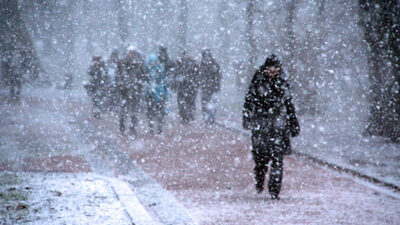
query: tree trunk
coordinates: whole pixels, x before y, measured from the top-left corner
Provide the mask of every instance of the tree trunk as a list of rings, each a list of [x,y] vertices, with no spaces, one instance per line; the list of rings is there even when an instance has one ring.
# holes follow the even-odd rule
[[[287,6],[288,14],[286,25],[287,27],[287,40],[286,49],[287,59],[286,63],[287,71],[288,75],[290,76],[289,79],[294,79],[295,73],[294,67],[295,59],[295,50],[294,52],[295,44],[295,38],[293,28],[294,30],[294,16],[296,4],[297,1],[293,0],[290,0]]]
[[[250,76],[255,73],[254,72],[256,68],[255,62],[256,63],[257,52],[257,48],[256,43],[254,32],[254,21],[255,7],[255,3],[253,0],[249,0],[247,4],[246,11],[246,37],[248,44],[248,56],[249,60],[247,66],[248,74],[250,74],[248,81],[252,78]]]
[[[400,14],[398,1],[392,0],[383,2],[375,0],[359,0],[360,10],[360,21],[364,29],[364,36],[369,48],[368,56],[370,88],[370,115],[366,134],[382,136],[390,138],[394,141],[400,141],[400,118],[399,81],[400,77],[399,70],[400,65],[399,48],[400,39],[399,34]]]
[[[1,51],[7,53],[2,55],[12,54],[8,56],[16,55],[17,53],[21,54],[23,58],[19,64],[14,66],[20,67],[24,71],[30,75],[30,80],[34,80],[38,78],[39,74],[39,70],[43,70],[41,68],[39,59],[37,55],[30,36],[27,31],[26,26],[23,20],[18,7],[18,1],[6,0],[0,0],[0,41]]]
[[[228,31],[229,29],[229,21],[227,20],[228,16],[228,7],[227,0],[221,0],[219,4],[218,14],[219,16],[219,21],[221,25],[221,36],[220,34],[221,39],[221,43],[220,47],[222,50],[222,56],[219,58],[222,60],[223,68],[225,68],[229,65],[230,57],[228,51],[230,47],[230,40]]]
[[[120,47],[122,47],[126,46],[126,42],[128,37],[128,33],[127,18],[126,11],[124,8],[122,0],[115,0],[116,2],[116,10],[118,14],[117,16],[118,26],[119,33],[121,42],[120,43]]]
[[[188,45],[187,40],[188,18],[187,20],[188,9],[187,6],[187,1],[185,0],[179,0],[179,10],[178,27],[179,25],[178,32],[178,40],[180,47],[179,46],[181,53],[183,50],[187,50]]]

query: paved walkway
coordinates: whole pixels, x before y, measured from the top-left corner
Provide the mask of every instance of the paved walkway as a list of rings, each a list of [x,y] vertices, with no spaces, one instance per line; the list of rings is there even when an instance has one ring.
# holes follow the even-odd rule
[[[90,105],[86,105],[70,96],[64,95],[55,89],[53,93],[46,93],[42,95],[25,96],[21,104],[6,104],[6,96],[1,96],[0,109],[0,150],[2,154],[0,161],[0,224],[195,224],[180,203],[176,201],[174,197],[140,169],[127,155],[118,149],[116,137],[109,137],[104,133],[98,133],[97,121],[92,121],[89,111]]]
[[[101,176],[91,173],[64,173],[22,172],[15,173],[9,172],[0,172],[0,180],[2,184],[0,190],[0,223],[3,224],[157,224],[147,212],[139,201],[127,183],[120,180]]]
[[[164,134],[160,136],[152,136],[145,133],[146,124],[142,122],[139,137],[119,136],[117,119],[112,115],[105,115],[99,120],[91,118],[89,102],[78,93],[67,94],[58,90],[46,89],[44,94],[33,93],[25,97],[21,105],[7,105],[0,101],[0,151],[4,157],[0,158],[0,171],[13,171],[0,173],[0,222],[15,224],[133,224],[192,224],[197,222],[203,224],[394,224],[400,221],[400,196],[385,189],[317,165],[307,160],[290,156],[285,158],[284,178],[280,201],[271,201],[267,193],[256,195],[253,183],[253,164],[250,153],[250,141],[247,136],[216,127],[205,127],[200,120],[185,126],[181,125],[173,113],[169,115]]]
[[[193,123],[186,126],[176,125],[175,129],[166,132],[163,136],[132,141],[125,149],[130,156],[135,159],[143,170],[154,178],[181,201],[192,216],[202,224],[396,224],[400,219],[400,195],[383,188],[372,185],[345,174],[318,165],[308,160],[289,156],[284,159],[284,166],[283,185],[281,195],[281,201],[271,201],[268,193],[256,194],[254,185],[253,170],[253,163],[250,152],[250,139],[235,132],[231,132],[217,127],[212,128]],[[129,148],[129,145],[138,145],[142,148]]]

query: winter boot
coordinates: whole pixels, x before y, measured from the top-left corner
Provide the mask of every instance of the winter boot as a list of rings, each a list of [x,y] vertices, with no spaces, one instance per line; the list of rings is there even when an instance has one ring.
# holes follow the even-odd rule
[[[121,134],[124,134],[125,130],[125,127],[124,122],[122,119],[120,122],[120,128],[119,129]]]
[[[280,200],[280,196],[279,198],[278,194],[274,193],[270,193],[271,195],[271,200]]]
[[[153,123],[149,123],[149,131],[150,135],[154,135],[154,127]]]
[[[263,190],[263,184],[260,184],[258,181],[256,184],[256,190],[258,194],[261,194]]]
[[[137,132],[135,127],[130,127],[130,132],[129,130],[130,135],[134,137],[137,136]]]

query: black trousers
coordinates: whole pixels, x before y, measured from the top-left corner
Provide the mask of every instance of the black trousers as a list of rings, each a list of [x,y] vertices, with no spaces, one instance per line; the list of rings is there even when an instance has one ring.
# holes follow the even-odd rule
[[[202,90],[201,94],[202,112],[206,122],[212,124],[216,123],[215,122],[215,113],[216,111],[209,108],[209,105],[213,96],[214,92],[212,92],[208,90]]]
[[[13,100],[17,100],[19,101],[21,95],[22,83],[22,78],[20,77],[16,77],[18,78],[11,78],[10,81],[10,96]],[[17,76],[16,74],[15,76]]]
[[[193,121],[195,118],[196,104],[195,106],[196,100],[197,92],[193,90],[180,90],[178,93],[177,99],[178,103],[179,114],[184,124],[190,121]]]
[[[153,134],[154,132],[154,124],[157,123],[157,131],[160,135],[162,132],[162,127],[164,123],[164,119],[166,114],[165,109],[166,101],[165,99],[161,99],[157,101],[154,97],[148,95],[147,100],[147,114],[149,125],[150,133]]]
[[[136,127],[138,122],[139,103],[140,99],[139,96],[122,96],[120,106],[119,118],[120,118],[119,122],[120,126],[120,132],[123,134],[125,130],[125,125],[126,117],[130,115],[131,119],[130,132],[132,135],[136,135],[137,133]]]
[[[280,192],[282,180],[283,170],[283,149],[282,141],[279,134],[274,134],[257,131],[252,131],[252,153],[253,159],[255,163],[254,172],[255,172],[256,188],[258,192],[262,191],[264,187],[264,182],[266,174],[268,171],[268,165],[271,161],[270,169],[270,173],[268,187],[269,192],[271,195],[278,196]]]

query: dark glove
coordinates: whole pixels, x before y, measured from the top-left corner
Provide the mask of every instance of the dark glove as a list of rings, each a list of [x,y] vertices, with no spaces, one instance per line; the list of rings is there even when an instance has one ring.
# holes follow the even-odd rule
[[[251,118],[247,117],[243,117],[243,128],[246,130],[252,130],[254,126],[253,125],[254,122],[253,122]]]
[[[286,130],[288,130],[289,131],[291,136],[294,137],[298,136],[300,133],[300,126],[296,116],[292,115],[294,116],[290,116],[290,117],[287,121],[286,126]]]

